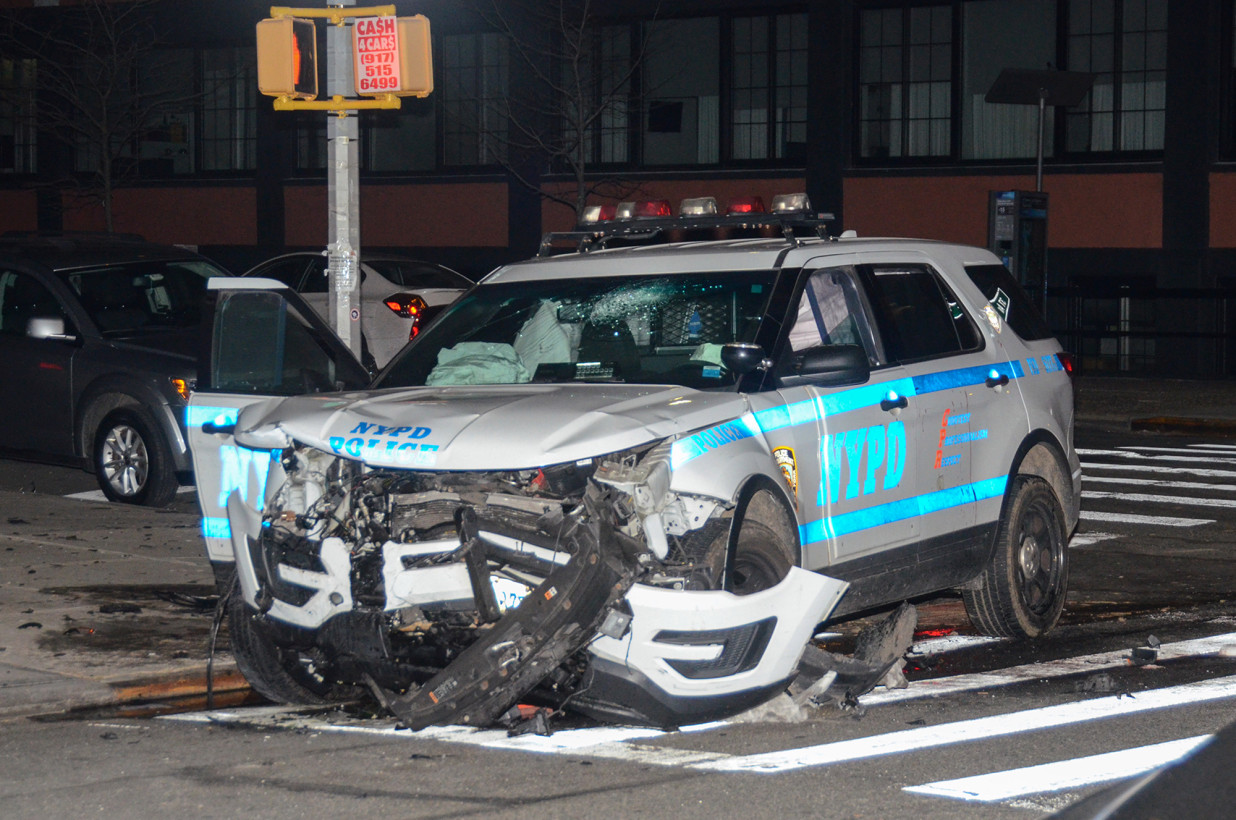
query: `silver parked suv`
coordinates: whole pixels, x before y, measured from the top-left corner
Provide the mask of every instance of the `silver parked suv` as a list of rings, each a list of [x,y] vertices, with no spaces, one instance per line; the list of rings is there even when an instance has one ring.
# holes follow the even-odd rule
[[[1034,638],[1053,628],[1066,597],[1068,539],[1079,518],[1080,467],[1073,445],[1073,403],[1067,360],[1025,293],[986,250],[928,241],[824,237],[817,221],[796,213],[762,216],[661,219],[589,227],[570,237],[577,249],[496,269],[427,328],[372,382],[295,295],[271,280],[214,281],[214,355],[192,402],[190,427],[209,555],[229,602],[232,643],[240,668],[256,689],[278,702],[322,702],[366,688],[407,725],[494,723],[516,703],[539,703],[613,721],[670,726],[723,717],[760,703],[822,668],[810,641],[822,622],[957,588],[977,629],[991,635]],[[655,231],[732,224],[781,226],[783,236],[632,245]]]

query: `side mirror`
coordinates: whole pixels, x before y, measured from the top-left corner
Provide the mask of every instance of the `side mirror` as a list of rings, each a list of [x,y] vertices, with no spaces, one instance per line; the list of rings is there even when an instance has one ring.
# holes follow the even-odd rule
[[[27,337],[35,339],[48,339],[64,341],[73,341],[76,337],[66,334],[64,318],[46,316],[32,318],[27,321],[26,332]]]
[[[809,348],[793,355],[786,371],[780,374],[781,386],[786,387],[808,384],[829,387],[863,383],[870,378],[870,363],[865,350],[860,345],[831,345]]]
[[[767,369],[772,363],[765,359],[764,349],[759,345],[752,343],[728,343],[722,347],[721,360],[725,368],[741,376],[759,369]]]

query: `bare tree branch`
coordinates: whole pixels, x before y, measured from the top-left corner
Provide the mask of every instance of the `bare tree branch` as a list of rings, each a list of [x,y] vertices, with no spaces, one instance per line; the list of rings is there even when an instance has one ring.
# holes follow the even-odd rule
[[[40,132],[53,134],[77,153],[81,177],[70,172],[58,181],[59,187],[70,187],[102,207],[108,232],[114,230],[113,198],[115,189],[134,178],[139,137],[162,115],[182,110],[202,97],[192,86],[192,73],[187,77],[168,59],[153,23],[152,9],[164,0],[130,0],[120,3],[103,0],[84,0],[79,5],[36,13],[11,11],[5,13],[4,51],[37,61],[37,115]]]
[[[596,177],[595,141],[607,117],[627,128],[639,89],[634,87],[649,44],[644,36],[623,59],[603,60],[604,30],[591,0],[472,0],[479,16],[507,41],[510,55],[534,84],[536,93],[522,95],[516,107],[508,99],[475,101],[508,124],[505,134],[497,137],[503,166],[517,181],[547,200],[569,207],[579,221],[592,195],[626,196],[638,190],[638,184],[619,175]],[[539,183],[540,174],[567,173],[572,182],[569,196],[547,189]],[[531,158],[527,165],[518,161]]]

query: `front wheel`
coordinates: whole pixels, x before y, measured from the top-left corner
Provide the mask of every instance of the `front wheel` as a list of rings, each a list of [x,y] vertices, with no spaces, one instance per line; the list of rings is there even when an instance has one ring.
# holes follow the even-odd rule
[[[278,645],[269,633],[257,612],[234,593],[227,602],[228,626],[231,647],[237,667],[254,690],[276,704],[319,705],[340,701],[353,694],[352,688],[338,685],[327,679],[314,657],[309,653]]]
[[[170,449],[154,423],[144,411],[135,407],[114,410],[105,417],[96,432],[93,445],[92,459],[97,479],[104,494],[112,501],[158,507],[167,506],[179,488],[172,461]]]
[[[1014,479],[1004,516],[1000,523],[993,557],[978,580],[977,588],[962,591],[964,603],[972,624],[982,633],[996,637],[1035,638],[1047,633],[1056,623],[1065,603],[1068,574],[1068,555],[1063,510],[1051,486],[1038,477],[1019,476]]]
[[[727,588],[736,595],[747,595],[768,589],[783,581],[797,562],[793,534],[793,524],[783,506],[769,490],[759,489],[750,495],[740,512],[737,535],[727,574]]]

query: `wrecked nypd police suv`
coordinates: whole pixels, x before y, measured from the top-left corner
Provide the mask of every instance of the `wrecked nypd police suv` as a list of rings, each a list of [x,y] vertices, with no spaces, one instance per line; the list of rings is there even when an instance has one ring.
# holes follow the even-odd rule
[[[280,703],[321,703],[369,692],[412,729],[441,723],[492,724],[517,703],[540,703],[610,721],[671,727],[733,715],[769,699],[812,671],[803,658],[820,623],[959,588],[975,628],[989,635],[1033,638],[1055,625],[1067,592],[1067,542],[1079,516],[1080,469],[1072,438],[1073,404],[1066,359],[1028,297],[994,255],[984,250],[928,241],[803,237],[786,227],[781,237],[610,247],[599,231],[582,236],[579,250],[501,267],[464,295],[372,380],[315,314],[276,281],[212,279],[213,338],[188,415],[207,550],[226,601],[237,665],[258,692]]]

